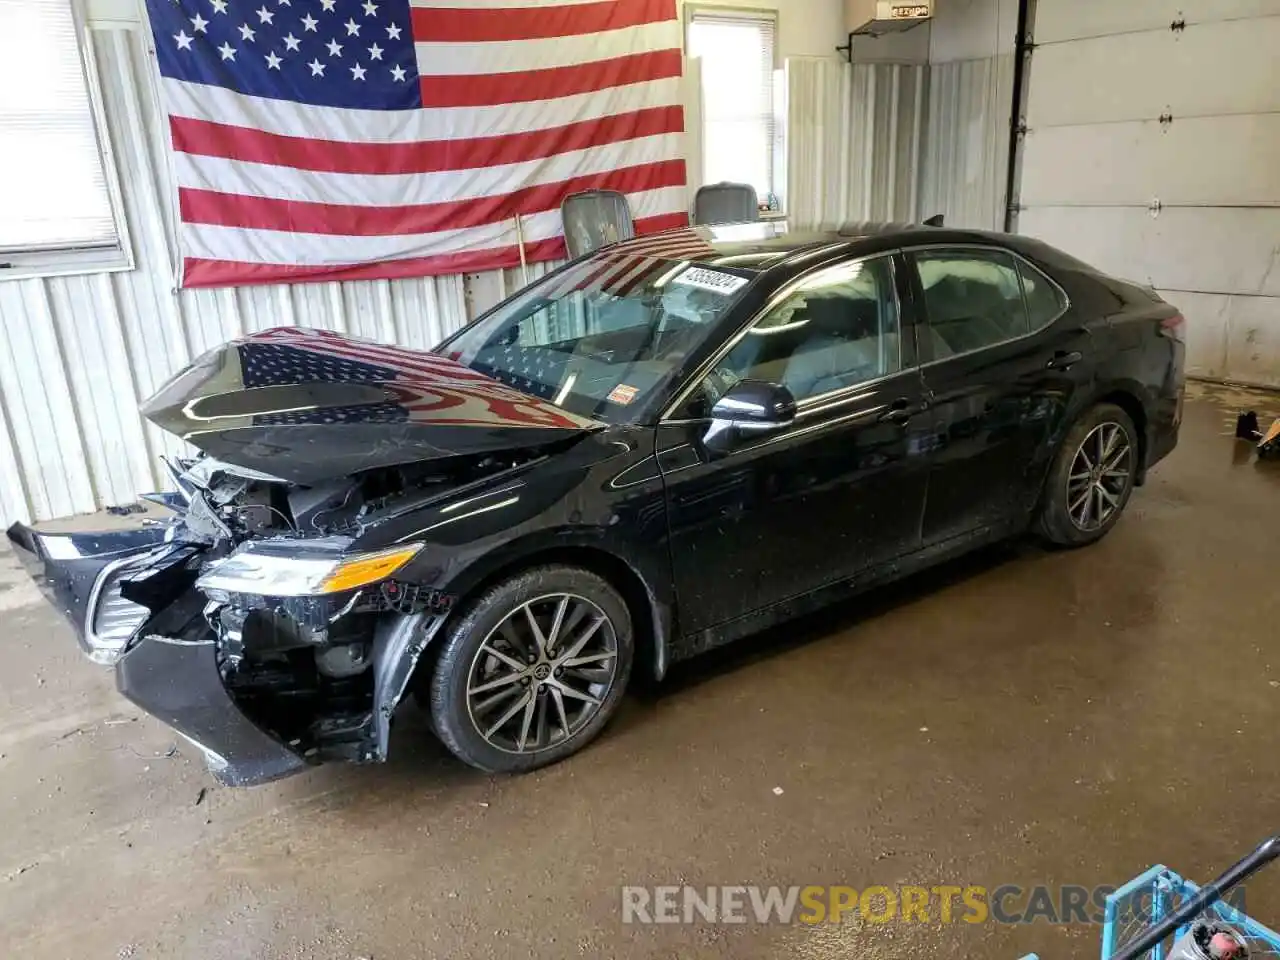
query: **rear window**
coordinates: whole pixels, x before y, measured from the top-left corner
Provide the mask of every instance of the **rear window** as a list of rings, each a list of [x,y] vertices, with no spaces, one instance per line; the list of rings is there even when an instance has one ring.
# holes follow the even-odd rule
[[[1018,267],[1022,282],[1031,331],[1040,329],[1057,319],[1067,308],[1066,299],[1058,287],[1036,269],[1023,261],[1018,261]]]

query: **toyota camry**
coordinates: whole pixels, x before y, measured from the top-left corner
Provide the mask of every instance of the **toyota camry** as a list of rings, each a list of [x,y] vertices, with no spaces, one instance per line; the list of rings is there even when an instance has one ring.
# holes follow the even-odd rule
[[[1118,523],[1135,488],[1177,442],[1183,396],[1184,318],[1149,288],[1116,279],[1032,238],[919,226],[879,225],[811,235],[764,223],[688,229],[617,243],[557,269],[426,352],[295,327],[266,330],[221,345],[178,374],[143,406],[145,417],[188,442],[192,456],[171,461],[166,519],[112,532],[11,526],[9,539],[94,661],[113,665],[120,692],[196,744],[220,781],[261,783],[327,760],[383,761],[396,706],[411,693],[425,706],[437,737],[464,762],[487,771],[524,772],[574,754],[603,730],[633,677],[661,678],[675,662],[983,544],[1031,531],[1051,544],[1072,548],[1098,541]]]

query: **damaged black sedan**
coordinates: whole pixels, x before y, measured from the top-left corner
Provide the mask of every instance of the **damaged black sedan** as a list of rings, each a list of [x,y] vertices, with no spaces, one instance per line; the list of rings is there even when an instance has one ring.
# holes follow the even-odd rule
[[[795,235],[776,223],[685,230],[617,245],[560,268],[427,353],[295,327],[252,334],[205,354],[143,406],[150,421],[186,440],[197,454],[172,463],[167,519],[113,532],[49,532],[15,523],[8,536],[51,600],[68,614],[89,657],[113,666],[121,693],[195,743],[221,781],[241,785],[274,779],[326,760],[384,760],[394,711],[410,691],[427,707],[435,733],[459,758],[483,770],[517,772],[554,762],[584,747],[609,722],[632,675],[661,678],[672,662],[985,543],[1032,529],[1056,544],[1082,546],[1108,533],[1151,466],[1175,446],[1183,391],[1183,318],[1149,289],[1115,280],[1035,240],[924,227],[868,227],[842,233]]]

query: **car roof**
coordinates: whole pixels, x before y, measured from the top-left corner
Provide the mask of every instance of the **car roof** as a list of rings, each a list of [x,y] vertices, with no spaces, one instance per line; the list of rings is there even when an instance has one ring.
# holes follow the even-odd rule
[[[928,243],[982,243],[1020,249],[1019,238],[1006,234],[972,230],[958,230],[919,224],[876,222],[849,223],[837,229],[819,230],[793,230],[785,219],[714,225],[698,225],[637,237],[605,248],[609,254],[667,257],[760,272],[811,261],[816,253],[830,255],[872,253],[899,244],[913,246]]]

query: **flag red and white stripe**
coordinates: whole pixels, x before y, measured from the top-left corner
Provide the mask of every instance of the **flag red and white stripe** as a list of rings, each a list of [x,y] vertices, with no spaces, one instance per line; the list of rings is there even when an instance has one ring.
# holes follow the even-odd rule
[[[317,0],[217,0],[147,0],[162,77],[178,186],[184,285],[200,286],[317,279],[361,279],[451,273],[518,265],[517,218],[530,262],[564,257],[559,205],[567,194],[606,188],[626,193],[640,235],[687,224],[680,27],[675,0]]]

